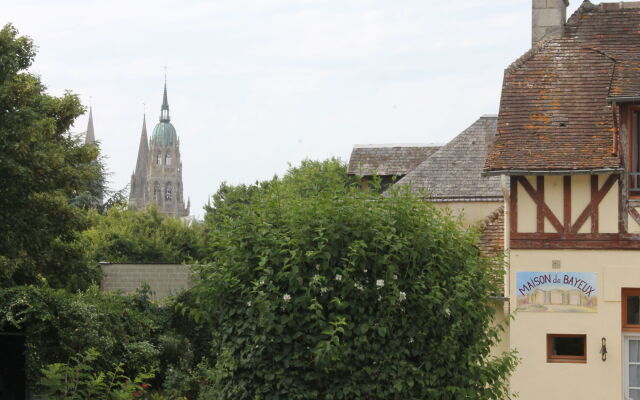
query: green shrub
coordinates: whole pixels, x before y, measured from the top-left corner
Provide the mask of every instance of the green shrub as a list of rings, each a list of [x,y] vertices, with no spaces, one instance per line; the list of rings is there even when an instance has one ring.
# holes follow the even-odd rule
[[[499,329],[491,325],[494,312],[489,295],[495,291],[496,264],[478,254],[475,233],[460,231],[456,223],[424,201],[407,193],[393,193],[387,196],[360,192],[345,185],[345,180],[334,176],[318,179],[322,172],[310,174],[312,185],[305,185],[304,173],[296,169],[297,180],[272,180],[268,186],[252,192],[250,201],[234,203],[233,214],[216,216],[216,228],[210,230],[209,258],[213,262],[202,269],[202,281],[190,294],[196,299],[190,313],[198,321],[206,321],[213,336],[212,349],[213,366],[208,375],[208,384],[200,399],[502,399],[508,396],[506,379],[516,363],[513,353],[491,358],[489,349],[498,341]],[[318,182],[325,184],[315,191]]]
[[[132,379],[124,375],[122,364],[114,365],[112,369],[105,372],[96,370],[94,364],[100,354],[92,348],[78,356],[71,357],[71,363],[56,363],[47,365],[42,371],[42,376],[38,382],[41,393],[51,400],[84,400],[91,399],[114,400],[129,400],[133,398],[143,399],[150,386],[147,382],[154,376],[154,372],[144,372],[140,373]]]
[[[189,226],[180,220],[162,215],[155,206],[142,210],[129,210],[122,206],[111,207],[105,214],[92,213],[92,227],[82,233],[82,239],[87,251],[89,258],[97,262],[103,261],[129,263],[157,262],[168,263],[179,263],[196,260],[200,257],[200,227],[196,224]]]
[[[100,356],[95,361],[95,366],[98,370],[107,371],[114,364],[124,363],[126,374],[133,376],[146,370],[159,368],[160,354],[157,338],[166,325],[168,311],[150,303],[145,293],[128,296],[100,292],[97,287],[73,294],[63,290],[27,286],[0,290],[0,330],[18,330],[25,333],[27,378],[31,382],[36,382],[40,376],[41,369],[49,364],[67,362],[71,357],[84,352],[91,348],[100,349]]]

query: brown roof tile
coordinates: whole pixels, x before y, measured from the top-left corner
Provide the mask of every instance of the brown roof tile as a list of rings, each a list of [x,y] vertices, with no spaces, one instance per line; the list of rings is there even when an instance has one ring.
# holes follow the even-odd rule
[[[608,101],[609,97],[627,97],[640,96],[640,13],[640,3],[607,3],[596,6],[586,1],[568,21],[563,37],[539,44],[505,70],[496,142],[487,159],[484,170],[496,173],[516,171],[586,170],[620,169],[621,160],[613,154],[613,115]]]
[[[479,241],[479,247],[482,255],[489,257],[504,256],[504,207],[501,207],[493,213],[484,221],[484,226]],[[499,276],[496,283],[501,293],[504,293],[504,280],[500,278],[501,274],[498,274]]]

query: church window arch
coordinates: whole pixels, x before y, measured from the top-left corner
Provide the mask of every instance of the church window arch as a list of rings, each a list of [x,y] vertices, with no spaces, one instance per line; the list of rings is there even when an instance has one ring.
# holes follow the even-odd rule
[[[165,156],[165,165],[171,165],[172,161],[172,157],[170,153],[167,152]]]
[[[171,182],[167,182],[166,186],[165,187],[165,200],[170,201],[173,199],[173,186]]]
[[[161,188],[159,182],[155,182],[154,184],[153,195],[154,200],[159,201],[160,199]]]
[[[159,151],[157,154],[156,161],[157,166],[162,164],[162,155]]]

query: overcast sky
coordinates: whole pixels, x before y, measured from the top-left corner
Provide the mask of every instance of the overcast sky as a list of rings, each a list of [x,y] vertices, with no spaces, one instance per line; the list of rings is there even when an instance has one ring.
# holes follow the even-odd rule
[[[206,1],[118,0],[0,0],[1,17],[34,40],[39,49],[32,71],[40,75],[52,94],[59,95],[67,89],[79,94],[85,106],[92,103],[96,135],[105,154],[113,190],[125,187],[135,166],[145,102],[149,135],[159,118],[165,64],[171,117],[181,142],[185,197],[191,197],[192,213],[202,216],[202,207],[224,180],[235,185],[269,178],[305,158],[322,159],[335,156],[347,161],[353,144],[447,142],[483,114],[497,113],[504,68],[530,47],[531,0],[210,0]],[[87,115],[77,120],[74,132],[86,130]],[[581,2],[572,0],[568,11],[572,13]]]

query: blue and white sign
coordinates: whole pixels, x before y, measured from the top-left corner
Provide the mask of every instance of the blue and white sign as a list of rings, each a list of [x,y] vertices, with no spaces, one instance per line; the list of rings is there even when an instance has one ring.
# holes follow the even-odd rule
[[[597,273],[591,272],[516,272],[516,287],[517,311],[540,312],[597,312],[597,300],[598,296]]]

